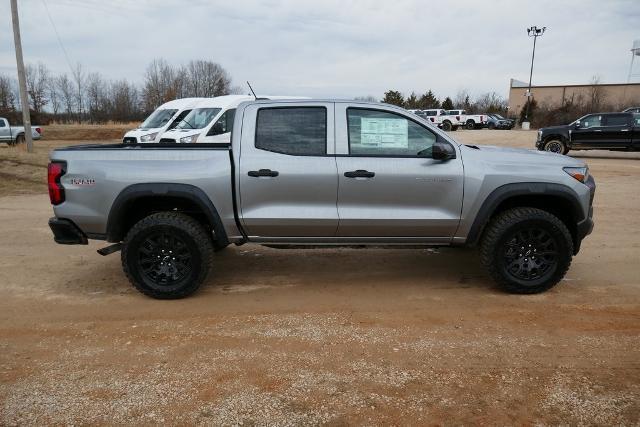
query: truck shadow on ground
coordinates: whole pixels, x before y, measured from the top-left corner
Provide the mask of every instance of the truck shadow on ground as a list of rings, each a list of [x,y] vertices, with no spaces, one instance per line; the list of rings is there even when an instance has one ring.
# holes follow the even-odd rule
[[[216,254],[208,277],[198,294],[247,293],[268,289],[273,290],[294,288],[298,291],[313,291],[347,287],[352,290],[365,292],[373,287],[392,287],[395,291],[423,289],[450,289],[475,288],[495,291],[493,283],[480,264],[476,250],[447,248],[435,249],[359,249],[343,248],[309,249],[275,249],[252,245],[246,245],[239,247],[231,246]],[[64,293],[98,295],[112,295],[136,293],[122,271],[118,255],[98,259],[75,273],[74,278],[56,287]]]

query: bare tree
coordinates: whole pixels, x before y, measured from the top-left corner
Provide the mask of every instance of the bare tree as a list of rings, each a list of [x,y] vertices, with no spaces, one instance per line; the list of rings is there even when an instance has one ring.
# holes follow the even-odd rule
[[[127,122],[139,118],[139,109],[138,92],[134,85],[124,80],[112,82],[110,89],[110,99],[112,99],[112,107],[111,116],[114,121]]]
[[[25,72],[29,98],[31,106],[35,113],[41,113],[44,107],[48,102],[47,93],[47,89],[49,81],[49,72],[46,66],[41,61],[35,66],[30,64],[26,66]]]
[[[14,82],[9,76],[0,75],[0,113],[5,114],[9,112],[14,112],[16,109],[15,101],[16,101],[14,86]]]
[[[65,109],[65,115],[66,113],[65,121],[69,121],[73,113],[74,104],[75,98],[74,93],[73,82],[69,78],[67,74],[62,74],[56,78],[56,86],[58,90],[63,105]]]
[[[84,104],[84,99],[83,94],[86,76],[82,69],[82,65],[78,62],[72,72],[73,77],[76,88],[76,103],[78,119],[78,123],[82,121],[83,110]]]
[[[589,92],[591,108],[592,111],[596,111],[599,110],[604,102],[605,94],[601,85],[601,80],[600,76],[594,75],[591,80],[591,86]]]
[[[473,104],[472,110],[478,113],[493,113],[506,112],[508,103],[506,100],[495,92],[488,92],[481,95],[477,98]]]
[[[98,73],[91,73],[87,75],[86,84],[86,102],[88,119],[92,123],[100,123],[106,121],[107,105],[106,101],[107,95],[107,86],[102,76]]]
[[[212,97],[229,94],[231,87],[231,79],[227,71],[220,65],[211,61],[199,60],[191,60],[187,66],[188,74],[188,79],[189,95],[197,97]]]
[[[462,89],[458,91],[458,92],[453,101],[456,109],[461,109],[470,110],[472,106],[470,99],[471,99],[469,91],[466,89]]]
[[[55,118],[59,115],[62,101],[57,85],[57,79],[55,76],[51,76],[48,80],[47,85],[47,93],[50,103],[52,112]]]

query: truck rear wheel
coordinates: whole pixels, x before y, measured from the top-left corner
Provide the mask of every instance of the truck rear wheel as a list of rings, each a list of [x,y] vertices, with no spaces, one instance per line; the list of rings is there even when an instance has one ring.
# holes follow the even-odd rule
[[[475,129],[475,122],[473,120],[469,120],[468,122],[467,120],[465,127],[467,130],[471,130]]]
[[[121,258],[124,272],[134,287],[144,294],[157,299],[174,299],[186,297],[195,292],[206,278],[212,258],[213,250],[212,240],[207,230],[193,218],[179,212],[161,212],[147,216],[134,225],[124,238]]]
[[[523,207],[510,209],[500,214],[490,222],[483,237],[480,250],[482,263],[496,282],[506,291],[521,294],[530,294],[543,292],[553,287],[564,277],[571,263],[573,252],[573,242],[569,231],[562,221],[548,212],[534,208]]]
[[[452,130],[452,123],[449,121],[444,121],[442,124],[442,128],[443,130],[448,132]]]
[[[19,145],[25,142],[25,138],[23,134],[21,134],[17,136],[15,142],[16,145]]]

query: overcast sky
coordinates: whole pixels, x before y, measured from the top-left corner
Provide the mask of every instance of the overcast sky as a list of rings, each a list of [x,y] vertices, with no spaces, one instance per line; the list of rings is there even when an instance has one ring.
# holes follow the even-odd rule
[[[475,94],[493,90],[506,97],[510,78],[528,80],[532,42],[525,32],[530,25],[547,26],[547,32],[538,40],[533,84],[587,84],[595,74],[605,83],[626,82],[633,39],[640,39],[640,0],[524,1],[314,0],[231,1],[177,0],[19,0],[24,56],[27,63],[44,62],[53,72],[68,72],[69,68],[45,9],[46,3],[72,63],[81,62],[86,70],[100,72],[110,78],[126,78],[135,82],[142,82],[145,67],[152,59],[162,57],[174,64],[186,63],[189,59],[208,59],[218,62],[230,72],[236,86],[249,79],[259,93],[349,98],[366,95],[381,97],[386,89],[423,92],[430,88],[440,97],[453,96],[463,88]],[[15,58],[8,0],[0,1],[0,73],[15,75]]]

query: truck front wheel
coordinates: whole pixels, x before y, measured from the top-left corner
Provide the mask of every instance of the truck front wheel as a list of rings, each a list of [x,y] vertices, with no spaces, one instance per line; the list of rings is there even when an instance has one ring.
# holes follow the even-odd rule
[[[206,229],[193,218],[178,212],[161,212],[147,216],[134,225],[127,234],[123,242],[121,257],[124,272],[134,287],[144,294],[157,299],[176,299],[188,296],[196,291],[207,276],[213,253],[212,239]]]
[[[467,120],[465,127],[467,130],[471,130],[475,129],[475,122],[473,120],[469,120],[468,122]]]
[[[443,130],[448,132],[452,130],[452,123],[449,121],[444,121],[442,124],[442,128]]]
[[[506,291],[521,294],[531,294],[546,291],[558,283],[565,275],[570,265],[573,252],[573,245],[570,232],[562,221],[550,213],[536,208],[523,207],[510,209],[501,213],[489,223],[483,237],[480,250],[482,264],[486,267],[493,279]]]

